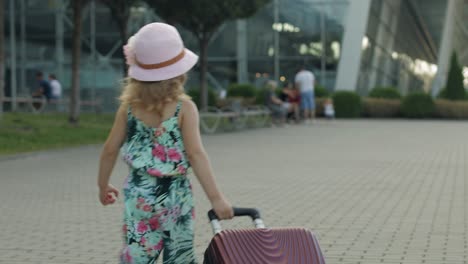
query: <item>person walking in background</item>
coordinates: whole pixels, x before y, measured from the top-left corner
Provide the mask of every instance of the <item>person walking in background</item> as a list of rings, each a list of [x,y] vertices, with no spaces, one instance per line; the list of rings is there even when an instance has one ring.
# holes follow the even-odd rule
[[[186,74],[197,62],[198,56],[186,49],[176,28],[165,23],[151,23],[141,28],[123,49],[129,66],[127,79],[120,99],[121,104],[116,114],[115,121],[101,154],[98,181],[100,203],[104,205],[115,204],[119,191],[108,182],[121,148],[124,161],[129,165],[130,173],[124,184],[124,247],[121,253],[121,263],[156,263],[161,251],[164,250],[163,263],[196,263],[194,248],[194,204],[192,196],[192,189],[188,174],[191,166],[219,219],[229,219],[233,217],[233,209],[217,186],[210,162],[202,143],[199,128],[199,114],[196,106],[184,92]]]
[[[47,101],[49,101],[52,97],[51,91],[51,87],[48,81],[44,79],[43,74],[42,72],[38,72],[36,73],[36,77],[38,84],[38,86],[36,90],[32,95],[33,97],[38,98],[43,96],[46,97]]]
[[[62,94],[62,87],[59,81],[57,80],[55,75],[54,74],[50,74],[49,76],[49,80],[51,89],[51,98],[57,100],[61,98]]]
[[[305,124],[310,124],[315,118],[315,103],[314,92],[315,78],[314,74],[310,71],[306,70],[305,66],[302,66],[300,70],[295,77],[295,86],[300,92],[301,103],[301,107],[304,116]]]

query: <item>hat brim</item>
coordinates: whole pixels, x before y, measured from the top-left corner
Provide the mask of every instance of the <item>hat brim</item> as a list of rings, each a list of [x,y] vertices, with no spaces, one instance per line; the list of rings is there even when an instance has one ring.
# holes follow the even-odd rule
[[[144,69],[135,64],[130,66],[128,70],[128,76],[134,79],[141,81],[161,81],[170,79],[181,75],[187,72],[194,67],[198,60],[198,56],[191,51],[185,48],[185,54],[183,58],[175,63],[171,65],[162,68],[154,69]]]

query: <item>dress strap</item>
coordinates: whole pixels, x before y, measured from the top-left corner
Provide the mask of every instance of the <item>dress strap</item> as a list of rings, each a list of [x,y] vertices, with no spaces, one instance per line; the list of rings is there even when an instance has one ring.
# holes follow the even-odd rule
[[[174,114],[175,117],[178,117],[179,114],[182,106],[182,102],[180,99],[177,104],[175,113]]]

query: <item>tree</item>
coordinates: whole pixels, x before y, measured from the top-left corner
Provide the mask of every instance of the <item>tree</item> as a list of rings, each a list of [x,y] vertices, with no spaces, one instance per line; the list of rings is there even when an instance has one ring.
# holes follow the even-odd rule
[[[202,109],[206,109],[208,101],[208,93],[206,84],[207,62],[207,50],[209,42],[213,35],[219,28],[224,23],[229,20],[251,17],[256,12],[271,0],[146,0],[149,6],[153,8],[158,15],[168,23],[173,25],[177,24],[183,27],[192,33],[197,38],[199,46],[200,60],[199,65],[200,73],[201,103]]]
[[[462,68],[458,62],[457,54],[454,52],[451,58],[451,63],[448,75],[446,86],[446,92],[445,97],[450,100],[466,100],[467,98],[466,92],[464,88],[464,78]]]
[[[119,35],[123,46],[127,42],[128,36],[128,22],[130,17],[131,7],[140,2],[140,0],[99,0],[104,4],[110,9],[113,20],[115,21],[118,27]],[[123,54],[123,65],[124,77],[126,74],[127,66],[125,62],[125,57]]]
[[[0,119],[3,113],[3,108],[4,88],[4,72],[5,74],[4,68],[5,70],[4,63],[4,11],[5,7],[4,2],[3,0],[0,0]]]
[[[72,45],[72,82],[70,98],[70,109],[69,122],[76,125],[79,121],[80,105],[80,81],[79,70],[80,66],[81,46],[82,19],[82,12],[83,8],[87,2],[87,0],[73,0],[73,22]]]

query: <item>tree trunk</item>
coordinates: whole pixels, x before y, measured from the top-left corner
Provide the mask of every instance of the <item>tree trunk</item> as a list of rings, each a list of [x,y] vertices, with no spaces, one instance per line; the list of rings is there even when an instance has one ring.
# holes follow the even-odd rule
[[[4,55],[4,20],[4,11],[5,7],[4,2],[3,0],[0,0],[0,119],[2,118],[3,112],[3,108],[4,88],[4,77],[5,69],[4,64],[5,66],[4,60],[5,56]]]
[[[73,0],[73,20],[72,51],[72,89],[70,97],[70,111],[69,122],[76,125],[79,121],[80,103],[80,78],[79,74],[80,60],[81,47],[82,15],[82,0]]]
[[[200,39],[199,38],[200,52],[200,85],[200,102],[201,110],[207,110],[208,104],[208,92],[206,80],[207,72],[207,53],[208,43],[209,39],[208,38],[204,33]]]

